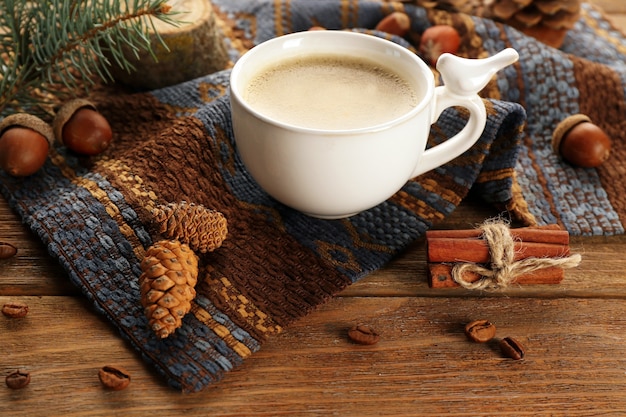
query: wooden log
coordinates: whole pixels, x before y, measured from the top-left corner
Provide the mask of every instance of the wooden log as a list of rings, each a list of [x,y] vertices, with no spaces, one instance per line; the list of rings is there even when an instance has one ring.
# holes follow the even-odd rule
[[[168,24],[157,19],[153,19],[154,27],[157,32],[151,31],[151,46],[158,61],[149,53],[145,51],[138,51],[139,58],[135,57],[134,51],[125,48],[124,54],[137,70],[130,73],[125,71],[117,65],[113,65],[110,70],[116,81],[137,89],[156,89],[190,80],[228,68],[230,61],[221,30],[218,26],[217,19],[210,1],[206,0],[171,0],[167,3],[172,7],[172,11],[179,12],[175,17],[177,21],[183,21],[178,27]],[[167,48],[159,41],[158,36],[164,41]],[[112,57],[110,62],[115,62]]]

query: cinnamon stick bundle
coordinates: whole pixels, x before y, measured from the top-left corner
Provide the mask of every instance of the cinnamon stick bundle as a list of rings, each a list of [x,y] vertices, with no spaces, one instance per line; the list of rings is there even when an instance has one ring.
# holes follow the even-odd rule
[[[488,242],[481,238],[482,232],[479,228],[466,230],[434,230],[426,232],[428,271],[429,286],[433,288],[449,288],[459,286],[452,274],[453,267],[457,264],[464,263],[489,264],[492,260]],[[515,261],[531,258],[556,258],[565,257],[570,254],[569,241],[569,233],[556,225],[519,228],[510,230],[511,236],[514,240]],[[564,277],[564,268],[551,266],[520,275],[513,282],[517,284],[559,284]],[[471,283],[481,279],[480,275],[471,271],[465,271],[462,276],[463,280]]]

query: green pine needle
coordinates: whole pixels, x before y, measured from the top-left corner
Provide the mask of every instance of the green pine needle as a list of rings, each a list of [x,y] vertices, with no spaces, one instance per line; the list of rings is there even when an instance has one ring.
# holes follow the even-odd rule
[[[180,23],[172,18],[176,13],[171,11],[166,0],[36,0],[1,0],[0,8],[0,118],[16,112],[25,111],[39,115],[50,113],[50,108],[69,95],[88,90],[97,80],[112,81],[109,68],[114,65],[130,72],[135,69],[123,50],[129,47],[136,55],[141,51],[147,51],[157,60],[152,50],[149,34],[151,30],[155,33],[152,17],[173,25]]]

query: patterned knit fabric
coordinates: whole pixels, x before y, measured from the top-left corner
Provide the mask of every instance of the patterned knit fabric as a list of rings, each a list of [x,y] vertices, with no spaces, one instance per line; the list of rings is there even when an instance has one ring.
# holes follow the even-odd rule
[[[583,16],[559,52],[504,26],[467,15],[430,11],[409,4],[354,0],[213,0],[234,62],[247,48],[273,37],[319,25],[332,29],[357,30],[388,38],[410,48],[411,42],[371,30],[389,11],[404,10],[412,17],[412,32],[419,33],[432,24],[453,24],[463,36],[460,56],[485,57],[511,46],[519,51],[522,59],[499,73],[483,92],[488,114],[486,130],[474,148],[448,164],[413,180],[385,203],[348,219],[331,221],[309,218],[278,203],[261,191],[243,168],[233,141],[228,100],[228,70],[157,91],[129,93],[98,91],[91,98],[111,123],[115,133],[115,144],[98,158],[81,158],[57,146],[42,171],[26,179],[0,176],[2,193],[65,268],[69,277],[154,368],[175,388],[195,392],[221,379],[224,373],[238,366],[270,338],[355,281],[380,268],[432,226],[454,210],[472,187],[490,204],[508,208],[513,215],[529,224],[559,223],[575,234],[622,234],[626,208],[621,182],[625,125],[626,42],[598,12],[585,4]],[[155,206],[185,200],[223,212],[229,223],[229,235],[221,249],[201,256],[197,297],[181,328],[171,337],[160,341],[149,329],[141,307],[138,279],[145,250],[159,237],[151,224],[151,211]],[[560,120],[573,113],[586,113],[614,139],[613,157],[599,169],[576,169],[562,162],[550,149],[551,131]],[[464,126],[465,113],[449,108],[431,130],[431,144],[444,140]]]

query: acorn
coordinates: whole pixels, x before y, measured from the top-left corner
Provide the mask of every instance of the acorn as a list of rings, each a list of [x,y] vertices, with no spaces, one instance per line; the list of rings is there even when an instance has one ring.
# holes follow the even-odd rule
[[[401,37],[404,37],[408,33],[410,29],[411,23],[410,17],[406,13],[400,12],[392,12],[381,20],[376,26],[375,29],[376,30],[384,32]]]
[[[25,113],[18,113],[5,117],[0,124],[0,166],[7,174],[17,177],[22,177],[31,175],[38,171],[45,163],[50,149],[53,145],[54,135],[52,128],[49,124],[36,116]]]
[[[62,106],[57,113],[53,122],[54,135],[57,141],[71,150],[79,154],[93,156],[101,153],[108,148],[112,140],[112,130],[106,118],[99,113],[95,105],[89,101],[84,99],[73,99]]]
[[[565,160],[573,165],[586,168],[598,167],[607,160],[610,155],[611,149],[611,141],[607,134],[598,126],[593,123],[589,117],[583,114],[576,114],[566,118],[558,124],[553,133],[552,142],[553,151],[558,154]]]

